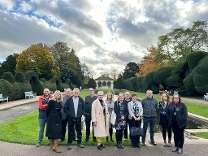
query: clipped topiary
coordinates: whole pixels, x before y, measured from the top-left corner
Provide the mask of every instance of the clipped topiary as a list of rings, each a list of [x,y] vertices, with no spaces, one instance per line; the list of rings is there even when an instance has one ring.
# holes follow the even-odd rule
[[[62,86],[60,78],[59,78],[55,76],[54,78],[53,76],[53,81],[55,82],[57,90],[61,91],[61,93],[64,89]]]
[[[198,51],[191,53],[187,55],[186,60],[188,63],[189,69],[191,70],[197,66],[199,61],[207,55],[207,53],[202,51]]]
[[[39,80],[37,73],[34,71],[30,70],[30,71],[25,72],[25,77],[26,81],[27,81],[31,84],[32,90],[32,91],[37,93],[37,95],[42,95],[43,91],[43,87],[40,81]]]
[[[16,72],[14,76],[16,82],[18,82],[22,83],[26,82],[24,73],[20,72]]]
[[[186,93],[183,95],[187,96],[190,96],[197,95],[197,92],[194,85],[193,80],[193,75],[191,74],[187,76],[183,81],[184,86],[185,90]]]
[[[11,83],[14,83],[15,81],[14,77],[11,72],[4,72],[2,76],[2,78],[6,80]]]
[[[145,92],[145,89],[144,91],[142,83],[144,78],[143,76],[139,77],[138,76],[137,81],[138,91],[141,92]]]
[[[161,68],[154,72],[153,79],[154,83],[157,84],[161,84],[165,90],[166,90],[168,86],[167,84],[167,80],[170,76],[173,69],[173,67],[161,67]]]
[[[195,88],[198,93],[203,94],[207,92],[208,92],[208,56],[207,56],[203,58],[199,63],[193,70],[192,72],[193,76],[193,81]]]
[[[118,90],[119,89],[124,89],[125,87],[123,79],[119,78],[118,78],[116,82]]]
[[[9,97],[9,101],[12,101],[16,99],[16,97],[15,93],[16,93],[14,88],[13,84],[12,84],[6,80],[4,79],[0,79],[0,94],[3,94],[4,97],[8,96]]]
[[[90,78],[87,85],[89,89],[90,88],[94,88],[95,90],[96,86],[96,83],[94,79],[92,78]]]
[[[156,94],[159,93],[159,84],[155,84],[153,80],[153,78],[154,72],[149,72],[144,78],[142,83],[143,87],[143,88],[145,91],[146,93],[146,90],[150,89],[151,90]]]
[[[133,77],[129,79],[129,82],[130,90],[135,91],[135,92],[138,91],[137,81],[137,77]]]

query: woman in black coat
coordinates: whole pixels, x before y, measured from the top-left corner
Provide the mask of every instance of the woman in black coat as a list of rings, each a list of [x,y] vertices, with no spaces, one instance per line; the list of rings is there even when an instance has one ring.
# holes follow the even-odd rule
[[[62,100],[62,95],[60,91],[55,91],[54,95],[52,100],[50,100],[48,106],[46,110],[47,119],[47,123],[46,136],[51,140],[51,144],[50,145],[53,150],[58,153],[61,153],[60,149],[58,147],[58,143],[61,136],[62,123],[61,118]]]
[[[117,148],[119,149],[123,149],[124,147],[123,148],[122,143],[123,131],[125,130],[126,124],[126,120],[128,116],[128,111],[127,104],[126,106],[123,102],[124,98],[124,95],[120,93],[117,101],[115,102],[114,107],[114,111],[116,115],[116,120],[115,124],[116,134]]]
[[[168,94],[167,93],[163,93],[161,97],[161,101],[159,103],[160,116],[159,125],[161,125],[162,129],[162,135],[164,142],[164,147],[170,147],[171,145],[171,139],[172,135],[171,126],[169,126],[167,116],[167,108],[170,102],[170,98]],[[166,132],[168,132],[168,141],[167,143],[166,136]]]
[[[187,108],[185,104],[181,102],[181,97],[178,95],[180,94],[174,94],[172,100],[172,101],[168,106],[167,112],[169,125],[171,125],[174,134],[174,138],[175,146],[172,151],[173,152],[178,152],[178,154],[181,154],[183,150],[184,140],[184,130],[187,124],[187,119],[188,115]]]

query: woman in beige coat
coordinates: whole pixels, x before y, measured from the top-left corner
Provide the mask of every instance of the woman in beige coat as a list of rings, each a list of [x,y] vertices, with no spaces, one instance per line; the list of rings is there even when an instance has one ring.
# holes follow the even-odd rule
[[[106,147],[102,144],[102,141],[103,137],[107,137],[109,134],[109,116],[107,104],[104,102],[103,97],[103,93],[104,92],[100,91],[97,93],[98,97],[92,104],[92,120],[94,127],[94,136],[97,137],[97,141],[98,143],[97,147],[99,150],[103,150],[101,149]]]

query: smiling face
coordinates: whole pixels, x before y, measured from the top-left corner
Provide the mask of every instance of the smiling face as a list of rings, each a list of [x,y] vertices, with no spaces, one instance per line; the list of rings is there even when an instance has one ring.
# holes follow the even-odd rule
[[[50,91],[49,90],[48,88],[45,88],[43,92],[44,96],[47,96],[45,97],[49,96]]]
[[[92,96],[94,95],[94,89],[93,88],[89,88],[89,95]]]
[[[122,100],[123,102],[124,96],[121,92],[118,97],[118,99],[121,103]]]
[[[180,100],[180,98],[178,94],[177,94],[173,96],[173,102],[178,103]]]
[[[153,92],[151,90],[147,90],[146,95],[147,97],[151,99],[153,96]]]

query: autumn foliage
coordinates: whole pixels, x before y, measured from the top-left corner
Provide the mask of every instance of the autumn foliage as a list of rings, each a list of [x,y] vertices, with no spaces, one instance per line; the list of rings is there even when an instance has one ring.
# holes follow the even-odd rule
[[[143,57],[140,63],[138,63],[139,71],[137,74],[137,76],[144,76],[148,73],[155,70],[156,68],[157,67],[155,62],[154,61],[155,54],[156,50],[156,47],[152,45],[149,49],[148,47],[148,54]]]

